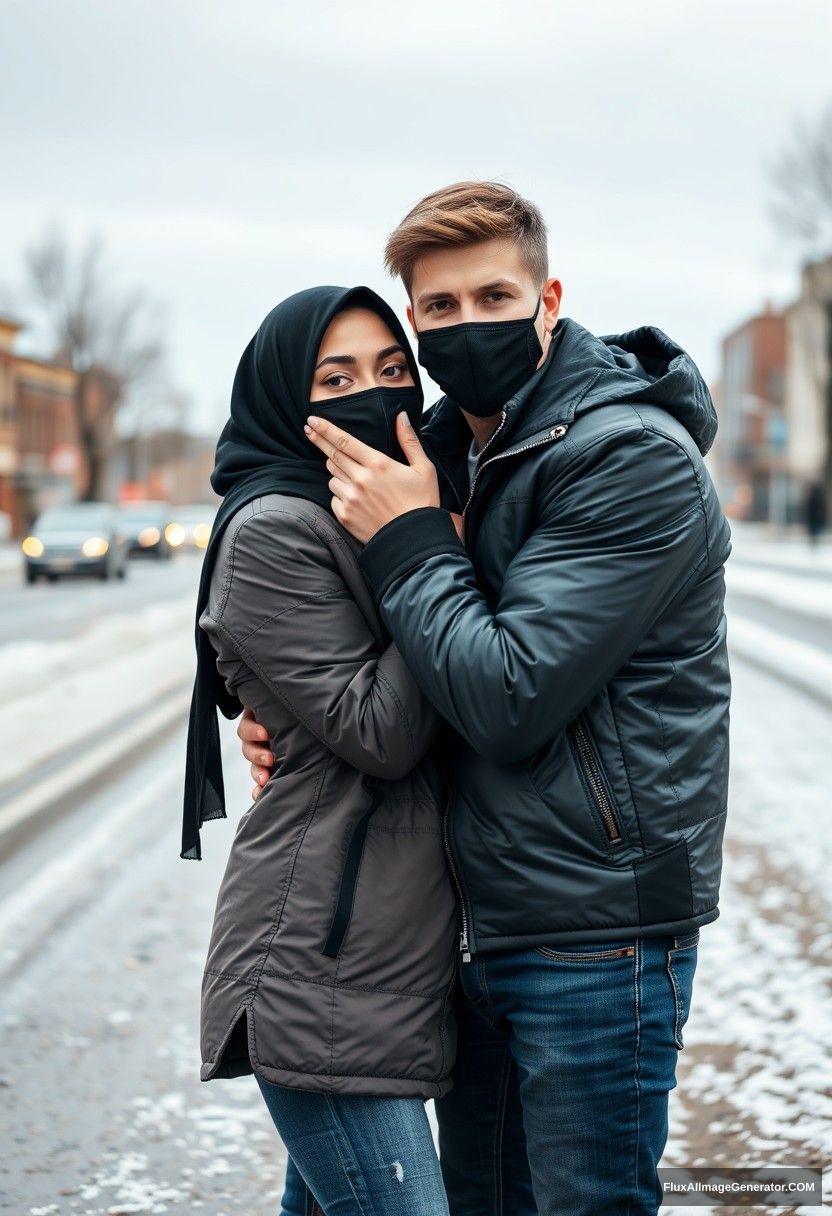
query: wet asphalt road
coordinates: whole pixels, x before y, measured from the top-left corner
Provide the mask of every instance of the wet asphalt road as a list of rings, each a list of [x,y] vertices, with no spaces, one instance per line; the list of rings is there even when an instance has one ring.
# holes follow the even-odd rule
[[[103,582],[93,578],[66,577],[53,584],[40,580],[32,586],[23,585],[22,580],[6,576],[0,583],[0,618],[3,642],[36,640],[49,641],[77,636],[95,622],[108,615],[133,611],[154,605],[160,601],[188,594],[197,584],[202,555],[184,552],[168,562],[138,557],[130,560],[126,579]]]

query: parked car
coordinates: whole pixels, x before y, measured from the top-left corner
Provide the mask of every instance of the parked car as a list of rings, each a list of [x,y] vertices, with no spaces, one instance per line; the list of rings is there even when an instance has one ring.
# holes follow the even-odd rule
[[[119,522],[118,509],[111,504],[98,502],[83,502],[48,509],[36,520],[32,531],[21,543],[25,561],[25,578],[30,585],[43,575],[51,582],[66,574],[88,574],[105,580],[114,577],[125,578],[127,564],[127,538]]]
[[[209,504],[189,504],[173,508],[173,519],[168,528],[169,543],[175,548],[204,550],[208,544],[217,507]]]
[[[127,535],[130,555],[145,554],[161,560],[166,560],[172,557],[175,546],[171,544],[169,535],[172,523],[172,509],[166,501],[146,500],[122,504],[120,516],[123,528]]]

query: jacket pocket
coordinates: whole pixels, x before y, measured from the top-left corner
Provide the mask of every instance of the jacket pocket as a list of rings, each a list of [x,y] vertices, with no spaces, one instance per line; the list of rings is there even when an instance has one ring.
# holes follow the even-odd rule
[[[588,800],[600,822],[609,845],[617,847],[626,844],[626,839],[621,824],[621,817],[609,783],[604,772],[596,745],[590,730],[586,714],[582,711],[567,728],[567,735],[574,759]]]
[[[363,787],[368,790],[370,802],[368,808],[354,826],[350,839],[341,873],[335,910],[326,941],[320,951],[330,958],[338,958],[349,924],[354,900],[357,881],[364,850],[370,818],[381,801],[381,795],[377,788],[371,784],[371,779],[365,776],[362,782]]]

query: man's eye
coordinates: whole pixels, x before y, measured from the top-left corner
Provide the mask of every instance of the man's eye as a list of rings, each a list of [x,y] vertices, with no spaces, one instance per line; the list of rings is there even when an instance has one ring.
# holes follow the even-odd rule
[[[451,302],[446,300],[441,300],[437,301],[433,301],[428,307],[427,311],[442,312],[447,310],[447,308],[451,306]]]
[[[508,298],[508,293],[500,291],[496,291],[488,293],[486,298],[494,302],[498,302]]]

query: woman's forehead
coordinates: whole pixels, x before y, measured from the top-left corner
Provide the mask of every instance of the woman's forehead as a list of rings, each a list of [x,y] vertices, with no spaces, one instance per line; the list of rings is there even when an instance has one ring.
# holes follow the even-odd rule
[[[332,354],[373,355],[383,348],[399,341],[385,321],[376,313],[366,307],[355,307],[341,311],[333,318],[323,336],[319,350],[319,358]]]

